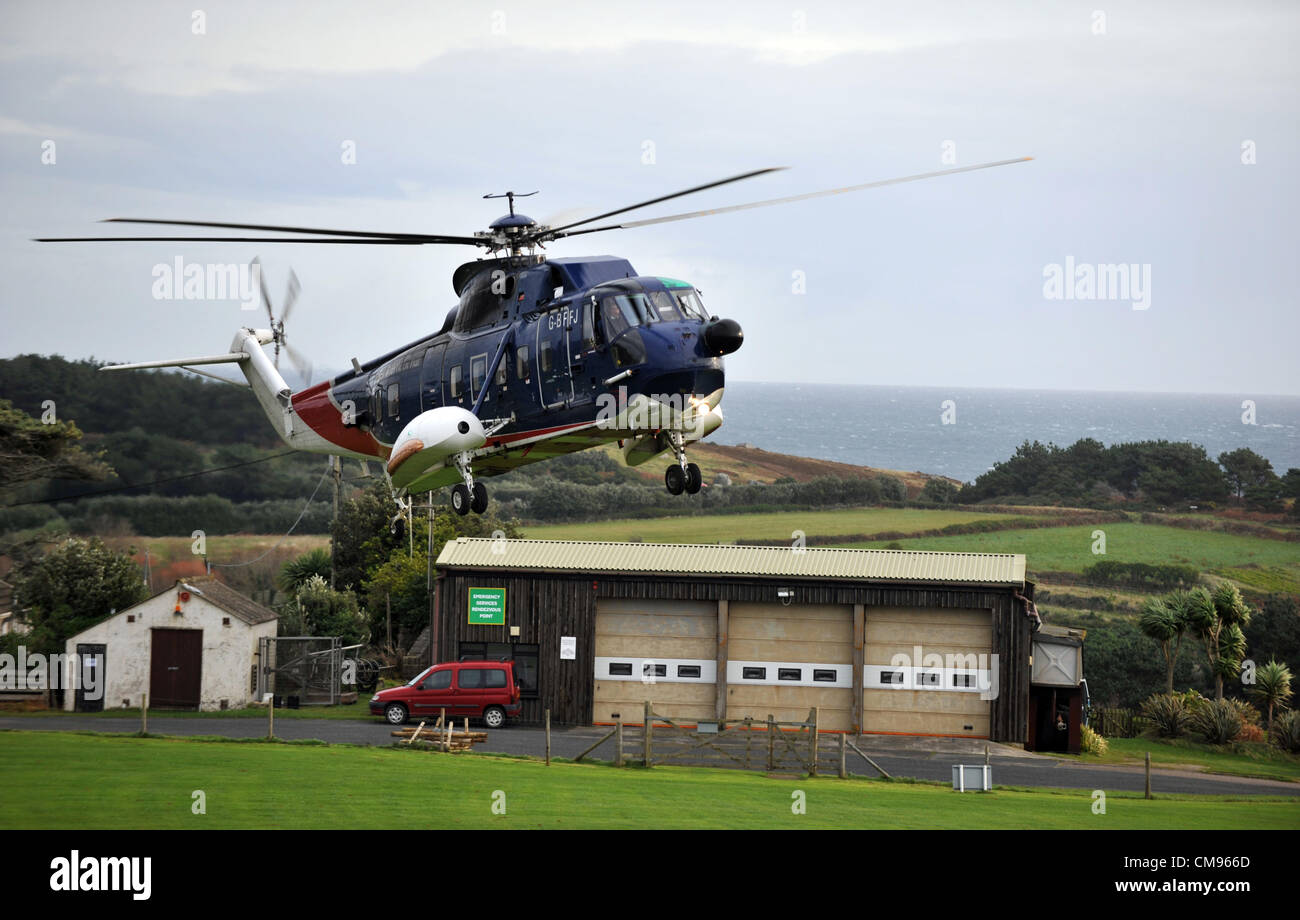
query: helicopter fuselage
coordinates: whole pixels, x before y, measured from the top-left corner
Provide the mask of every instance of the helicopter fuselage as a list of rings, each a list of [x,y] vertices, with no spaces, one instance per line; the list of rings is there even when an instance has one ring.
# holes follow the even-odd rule
[[[416,417],[435,409],[457,407],[475,413],[489,429],[484,446],[475,452],[474,469],[477,476],[499,475],[521,465],[615,440],[640,439],[643,449],[628,460],[637,463],[667,449],[668,441],[654,440],[663,429],[683,427],[683,416],[701,430],[691,410],[715,411],[724,390],[723,355],[740,347],[740,331],[735,322],[708,317],[694,288],[685,282],[654,276],[638,276],[628,260],[610,256],[551,260],[519,256],[468,263],[453,278],[460,297],[439,332],[291,396],[293,412],[323,440],[320,451],[389,461],[399,436]],[[453,466],[442,466],[409,485],[414,492],[454,483],[461,477]]]

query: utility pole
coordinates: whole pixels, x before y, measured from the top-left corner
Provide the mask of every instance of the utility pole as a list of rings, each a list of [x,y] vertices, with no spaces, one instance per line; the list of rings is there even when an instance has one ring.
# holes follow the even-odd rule
[[[330,587],[333,591],[336,587],[336,577],[334,537],[333,532],[338,518],[341,501],[341,458],[337,456],[331,456],[331,467],[333,483],[333,511],[331,533],[330,564]]]

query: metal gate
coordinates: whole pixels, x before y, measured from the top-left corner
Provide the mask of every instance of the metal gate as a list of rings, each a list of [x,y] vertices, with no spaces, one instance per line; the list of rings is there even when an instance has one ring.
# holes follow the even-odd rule
[[[355,652],[360,646],[342,646],[340,637],[262,637],[259,642],[256,694],[260,701],[269,693],[288,705],[337,705],[340,701],[346,671],[355,684],[356,665]],[[344,655],[349,651],[354,652],[351,659]]]

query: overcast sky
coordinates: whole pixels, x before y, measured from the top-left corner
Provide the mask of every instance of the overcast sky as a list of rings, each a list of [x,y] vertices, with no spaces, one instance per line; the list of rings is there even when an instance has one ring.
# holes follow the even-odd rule
[[[324,368],[343,368],[435,331],[454,300],[449,274],[476,252],[462,248],[218,244],[35,244],[30,236],[100,234],[106,216],[162,217],[461,234],[484,228],[505,209],[483,193],[542,190],[519,208],[539,220],[601,210],[760,166],[792,168],[644,211],[636,217],[729,204],[940,169],[1023,155],[1033,162],[772,208],[556,242],[551,255],[624,255],[641,273],[675,276],[697,284],[709,309],[743,324],[746,346],[727,361],[732,379],[877,384],[1299,394],[1297,285],[1300,7],[1292,3],[760,3],[620,3],[76,2],[6,2],[0,9],[0,311],[0,355],[34,352],[128,361],[222,352],[251,316],[236,303],[155,300],[155,265],[245,262],[260,254],[276,299],[292,266],[303,284],[289,339]],[[1135,265],[1150,289],[1106,300],[1045,297],[1053,266]]]

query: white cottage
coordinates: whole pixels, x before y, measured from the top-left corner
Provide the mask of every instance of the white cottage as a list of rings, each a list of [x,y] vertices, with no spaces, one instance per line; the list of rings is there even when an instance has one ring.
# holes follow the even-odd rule
[[[190,578],[69,638],[65,650],[70,662],[75,654],[90,679],[79,681],[77,691],[64,693],[65,710],[92,711],[118,707],[138,707],[147,692],[149,708],[217,710],[242,707],[252,700],[259,639],[277,635],[277,614],[210,577]]]

